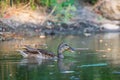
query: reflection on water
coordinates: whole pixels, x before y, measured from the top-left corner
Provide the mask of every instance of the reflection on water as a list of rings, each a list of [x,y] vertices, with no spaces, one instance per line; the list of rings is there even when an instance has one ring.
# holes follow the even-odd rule
[[[120,67],[119,69],[120,63],[120,34],[116,33],[109,33],[105,34],[101,34],[93,35],[88,37],[82,36],[74,36],[70,35],[66,36],[58,36],[48,37],[45,39],[41,39],[37,37],[30,38],[26,38],[21,40],[16,40],[10,41],[0,42],[0,80],[49,80],[47,79],[52,80],[119,80],[120,78]],[[30,59],[22,59],[22,57],[18,54],[17,54],[16,50],[21,49],[25,46],[23,45],[29,45],[33,47],[40,48],[45,48],[56,53],[57,49],[57,46],[62,42],[66,42],[72,46],[78,48],[89,48],[89,50],[81,51],[77,51],[74,53],[65,52],[65,59],[53,60]]]

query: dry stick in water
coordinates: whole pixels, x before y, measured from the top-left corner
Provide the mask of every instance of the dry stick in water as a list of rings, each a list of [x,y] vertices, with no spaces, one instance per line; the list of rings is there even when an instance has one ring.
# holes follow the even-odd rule
[[[85,50],[89,50],[89,48],[75,48],[76,51]]]

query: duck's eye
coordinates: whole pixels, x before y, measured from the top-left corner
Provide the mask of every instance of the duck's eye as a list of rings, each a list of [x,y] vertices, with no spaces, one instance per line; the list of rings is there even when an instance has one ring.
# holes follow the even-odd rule
[[[69,49],[69,46],[65,46],[64,49]]]

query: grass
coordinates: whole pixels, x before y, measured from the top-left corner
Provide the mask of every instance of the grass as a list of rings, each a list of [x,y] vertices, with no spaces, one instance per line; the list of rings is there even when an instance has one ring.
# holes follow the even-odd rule
[[[31,7],[32,10],[36,10],[37,7],[41,7],[42,5],[43,8],[50,9],[50,10],[52,13],[51,15],[54,15],[56,20],[59,21],[63,22],[67,22],[72,16],[73,15],[69,12],[73,11],[77,10],[76,9],[74,5],[74,0],[0,0],[0,9],[1,13],[0,11],[1,17],[2,17],[5,12],[8,12],[6,10],[9,8],[15,7],[18,8],[21,6],[19,5],[25,5],[23,6],[27,5],[27,7]],[[52,8],[53,10],[54,8],[56,9],[52,12]]]

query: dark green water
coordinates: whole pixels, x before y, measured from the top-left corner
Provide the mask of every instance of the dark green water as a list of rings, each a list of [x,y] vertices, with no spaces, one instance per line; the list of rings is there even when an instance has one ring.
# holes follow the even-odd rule
[[[64,36],[60,36],[48,37],[44,39],[40,39],[39,37],[36,37],[18,40],[8,41],[0,42],[0,80],[119,80],[120,78],[120,34],[116,33],[110,33],[106,34],[101,34],[93,35],[89,37],[81,36],[70,36],[72,35]],[[18,53],[16,50],[23,48],[24,45],[31,45],[32,47],[45,48],[48,50],[49,50],[56,53],[58,44],[62,42],[65,42],[72,46],[76,48],[89,48],[89,50],[87,50],[77,51],[73,53],[67,52],[64,53],[65,57],[65,59],[61,60],[42,60],[38,59],[34,60],[23,59]],[[45,44],[42,46],[40,45]]]

